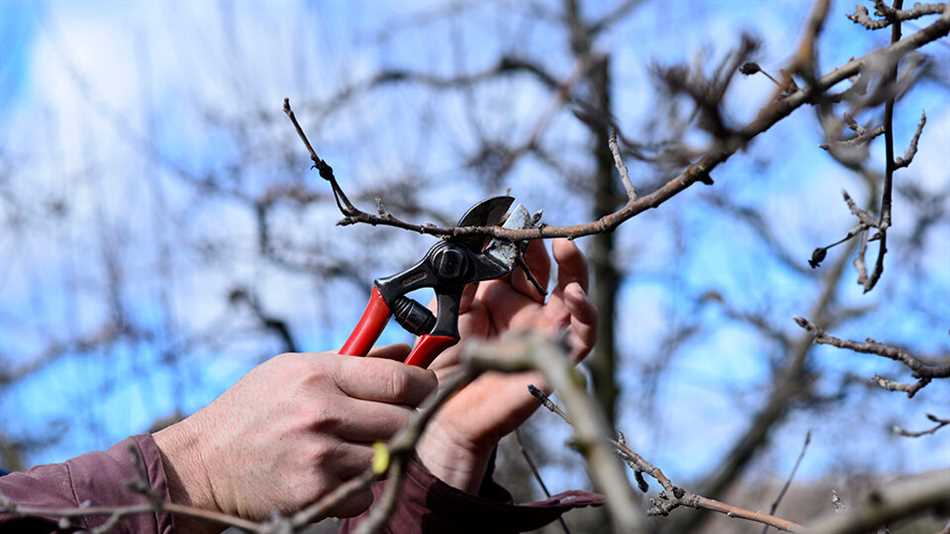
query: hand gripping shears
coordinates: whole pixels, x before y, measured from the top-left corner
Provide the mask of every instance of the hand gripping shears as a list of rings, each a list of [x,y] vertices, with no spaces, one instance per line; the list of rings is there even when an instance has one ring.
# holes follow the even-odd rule
[[[433,245],[418,263],[399,273],[375,280],[368,303],[358,323],[341,349],[340,354],[362,356],[368,353],[392,317],[406,330],[420,337],[404,363],[426,368],[441,352],[459,341],[458,323],[460,302],[464,288],[468,283],[498,278],[511,272],[521,253],[517,242],[471,235],[445,238]],[[509,196],[499,196],[482,201],[471,208],[458,221],[457,226],[500,226],[511,229],[533,228],[537,221],[525,207]],[[421,288],[432,288],[436,296],[437,314],[405,294]]]

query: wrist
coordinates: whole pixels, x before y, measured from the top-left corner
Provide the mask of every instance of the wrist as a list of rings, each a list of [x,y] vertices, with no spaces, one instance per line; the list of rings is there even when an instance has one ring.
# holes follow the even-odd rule
[[[426,430],[417,447],[417,454],[428,471],[448,485],[472,494],[477,494],[484,478],[494,445],[486,443],[478,444],[459,437],[458,433],[444,427],[436,419]]]
[[[152,434],[152,436],[161,454],[170,499],[173,503],[200,509],[221,511],[216,503],[201,453],[200,434],[195,427],[195,422],[192,416]],[[190,531],[215,532],[220,530],[209,524],[191,525]],[[175,521],[179,529],[193,520],[180,515]]]

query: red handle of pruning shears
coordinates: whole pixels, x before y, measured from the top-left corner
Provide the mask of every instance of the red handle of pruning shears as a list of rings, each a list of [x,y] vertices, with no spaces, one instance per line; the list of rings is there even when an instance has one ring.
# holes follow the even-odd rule
[[[378,288],[374,286],[368,303],[359,321],[348,339],[339,352],[345,355],[365,356],[375,343],[385,328],[392,314],[390,310]]]
[[[365,356],[375,343],[385,328],[393,313],[390,309],[378,288],[374,286],[371,292],[370,298],[359,321],[348,339],[339,352],[344,355]],[[408,365],[426,367],[445,349],[457,343],[457,339],[450,336],[430,335],[421,335],[410,353],[404,361]]]
[[[425,368],[443,351],[459,341],[451,336],[427,335],[420,336],[416,344],[404,361],[405,364],[417,366]]]

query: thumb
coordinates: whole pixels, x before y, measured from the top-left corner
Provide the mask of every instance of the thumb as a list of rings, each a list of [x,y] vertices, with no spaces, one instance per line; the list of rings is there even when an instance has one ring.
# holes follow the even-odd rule
[[[459,311],[461,313],[467,313],[471,309],[472,303],[475,297],[478,286],[477,282],[466,284],[460,300]]]

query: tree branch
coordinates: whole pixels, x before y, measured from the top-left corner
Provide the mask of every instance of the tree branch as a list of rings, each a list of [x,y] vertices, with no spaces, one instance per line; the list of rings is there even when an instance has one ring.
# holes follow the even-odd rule
[[[912,163],[913,159],[916,155],[918,148],[918,143],[927,120],[926,114],[923,110],[914,134],[903,157],[898,157],[895,161],[894,165],[895,169],[903,168],[908,166]]]
[[[950,424],[950,419],[942,418],[932,414],[925,414],[928,419],[936,424],[932,427],[928,429],[920,431],[909,431],[895,424],[892,428],[893,433],[901,436],[915,438],[933,434],[944,427]]]
[[[587,461],[595,485],[605,493],[607,506],[615,532],[629,533],[642,531],[645,526],[624,473],[623,466],[615,454],[611,442],[608,438],[609,427],[602,412],[582,387],[580,377],[567,356],[564,348],[541,336],[528,334],[513,334],[503,336],[496,342],[469,341],[463,348],[463,359],[478,369],[511,372],[530,370],[540,370],[549,384],[556,390],[575,416],[572,425],[575,431],[574,442]]]
[[[862,342],[839,338],[826,333],[809,320],[803,317],[794,317],[795,322],[813,336],[814,343],[828,345],[861,353],[880,356],[900,363],[907,367],[918,380],[918,384],[914,386],[901,385],[880,377],[875,377],[875,381],[884,388],[895,391],[905,391],[909,397],[913,397],[917,391],[928,384],[931,380],[950,377],[950,364],[939,365],[928,363],[921,359],[914,356],[902,348],[881,343],[869,338]]]
[[[588,27],[588,34],[595,36],[607,29],[614,23],[621,20],[640,4],[643,3],[643,0],[623,0],[607,13],[598,19],[590,23]]]
[[[288,100],[284,100],[284,109],[309,153],[321,176],[331,184],[343,217],[338,224],[345,225],[360,223],[395,227],[424,234],[447,236],[481,235],[512,240],[522,240],[561,237],[578,237],[610,231],[631,218],[649,209],[653,209],[698,182],[709,182],[709,173],[756,137],[803,105],[814,101],[816,97],[841,82],[861,72],[870,59],[894,61],[914,50],[950,33],[950,16],[945,15],[934,23],[882,49],[876,50],[836,68],[815,81],[814,85],[798,90],[786,97],[771,101],[762,108],[753,120],[737,130],[733,136],[714,145],[693,163],[651,193],[628,201],[617,210],[591,222],[565,226],[546,226],[536,229],[507,229],[499,227],[451,227],[428,224],[418,224],[402,220],[389,213],[373,214],[359,209],[350,203],[332,173],[332,167],[319,157],[294,116]]]
[[[616,130],[611,129],[609,139],[609,145],[614,161],[616,168],[621,178],[623,186],[626,192],[628,200],[636,200],[638,195],[635,187],[631,179],[626,165],[617,142],[617,135]]]
[[[801,525],[773,515],[753,511],[699,495],[673,484],[660,468],[646,460],[629,446],[621,433],[617,433],[619,439],[609,439],[617,455],[634,470],[635,474],[645,473],[656,480],[663,488],[662,492],[650,499],[649,515],[667,516],[674,510],[681,506],[712,511],[736,518],[743,519],[773,527],[783,531],[796,532],[803,530]],[[534,386],[529,386],[529,391],[548,409],[561,417],[564,421],[573,426],[573,419],[546,394]],[[646,484],[642,481],[641,490],[646,491]]]
[[[865,6],[858,4],[853,14],[846,15],[848,19],[855,23],[863,26],[869,30],[877,30],[886,28],[895,22],[912,20],[931,15],[939,15],[945,10],[945,4],[941,3],[914,4],[913,8],[906,10],[889,8],[880,0],[875,0],[876,7],[875,14],[881,19],[873,19]]]
[[[401,68],[389,68],[381,70],[366,79],[346,86],[328,98],[319,102],[306,102],[301,106],[303,111],[318,114],[323,120],[335,111],[360,95],[385,87],[400,84],[414,84],[436,90],[452,90],[487,82],[502,76],[518,74],[529,74],[540,84],[549,89],[557,89],[558,83],[557,78],[541,64],[530,59],[512,54],[506,54],[501,56],[495,64],[478,71],[451,76],[444,76]],[[271,120],[271,112],[261,110],[258,115]]]

